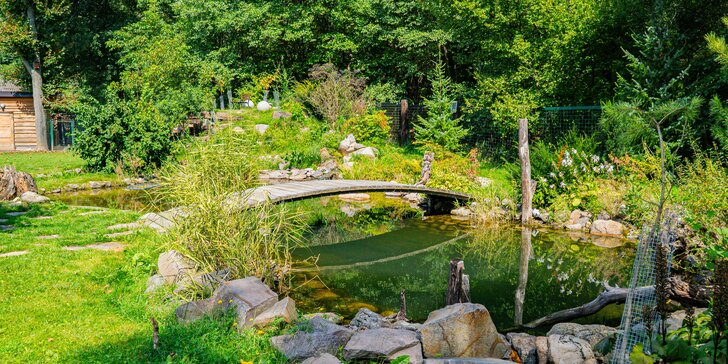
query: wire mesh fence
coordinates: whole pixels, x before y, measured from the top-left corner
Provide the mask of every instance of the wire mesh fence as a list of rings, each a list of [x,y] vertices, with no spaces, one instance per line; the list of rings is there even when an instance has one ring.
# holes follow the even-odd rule
[[[613,353],[611,364],[626,364],[631,363],[629,356],[635,345],[642,344],[646,351],[649,351],[652,339],[659,330],[659,326],[662,321],[659,315],[655,313],[656,299],[655,285],[658,272],[656,268],[657,254],[666,254],[665,259],[668,276],[672,257],[674,238],[674,218],[668,216],[661,225],[647,224],[643,227],[633,266],[629,290],[625,303],[622,318]]]
[[[597,133],[600,129],[599,121],[602,111],[600,106],[566,106],[564,107],[547,107],[539,110],[537,118],[529,120],[529,141],[533,143],[540,141],[552,144],[558,144],[567,133],[574,132],[583,136],[591,136]],[[469,144],[477,146],[483,156],[497,160],[513,161],[517,160],[518,140],[518,130],[515,122],[504,125],[495,123],[484,113],[474,113],[473,117],[474,121],[468,126],[471,130]]]
[[[49,137],[49,145],[52,150],[63,150],[73,145],[75,141],[74,135],[77,130],[76,120],[72,119],[51,119],[49,122],[49,127],[48,131]]]

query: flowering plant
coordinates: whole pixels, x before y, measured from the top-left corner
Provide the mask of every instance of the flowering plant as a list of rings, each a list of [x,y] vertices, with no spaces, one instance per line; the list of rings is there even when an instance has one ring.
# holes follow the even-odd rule
[[[555,161],[552,161],[550,170],[547,175],[537,176],[537,186],[534,201],[541,206],[550,206],[558,196],[570,196],[572,206],[577,207],[583,203],[583,193],[593,187],[591,182],[596,178],[609,177],[615,170],[614,164],[595,154],[583,152],[573,148],[563,147],[559,152]]]

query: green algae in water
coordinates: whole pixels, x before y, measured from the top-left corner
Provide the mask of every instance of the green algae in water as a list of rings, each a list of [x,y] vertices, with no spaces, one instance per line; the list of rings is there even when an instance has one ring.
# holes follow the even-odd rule
[[[306,277],[320,279],[334,295],[323,295],[319,288],[318,295],[324,299],[311,299],[306,287],[293,293],[304,309],[334,311],[350,318],[355,314],[360,304],[371,304],[381,311],[397,311],[399,307],[399,292],[403,287],[407,293],[408,317],[415,321],[424,321],[429,312],[444,306],[450,258],[464,258],[466,273],[470,275],[471,295],[472,301],[487,306],[499,330],[514,327],[515,293],[523,272],[527,271],[523,319],[524,323],[557,311],[577,306],[592,300],[602,291],[604,282],[626,286],[633,257],[633,246],[605,248],[592,244],[589,238],[582,235],[571,236],[554,232],[540,232],[531,237],[530,247],[522,241],[521,230],[516,228],[477,228],[469,236],[453,240],[468,230],[468,226],[447,216],[436,216],[424,220],[414,219],[404,221],[402,227],[383,234],[341,243],[295,250],[294,257],[302,259],[317,255],[319,270],[306,273]],[[618,324],[620,310],[611,309],[589,318],[593,322]]]
[[[139,190],[133,190],[122,188],[113,188],[109,189],[85,190],[74,192],[66,192],[48,196],[53,200],[62,202],[68,205],[77,206],[88,206],[126,210],[141,211],[150,211],[157,212],[165,210],[171,207],[165,204],[155,203],[154,197],[149,191]]]

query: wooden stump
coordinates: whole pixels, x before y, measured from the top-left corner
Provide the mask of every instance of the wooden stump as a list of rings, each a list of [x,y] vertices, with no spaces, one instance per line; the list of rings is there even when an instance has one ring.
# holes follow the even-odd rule
[[[448,284],[448,289],[446,303],[448,305],[459,303],[465,303],[470,302],[469,291],[469,277],[464,274],[464,262],[460,259],[451,259],[450,264],[450,274]]]
[[[17,172],[12,166],[5,166],[0,173],[0,200],[11,200],[22,195],[24,193],[29,191],[32,192],[39,192],[33,178],[30,174],[23,172]]]
[[[434,152],[426,152],[423,157],[422,169],[420,178],[416,185],[425,186],[429,180],[431,175],[431,170],[434,159]]]

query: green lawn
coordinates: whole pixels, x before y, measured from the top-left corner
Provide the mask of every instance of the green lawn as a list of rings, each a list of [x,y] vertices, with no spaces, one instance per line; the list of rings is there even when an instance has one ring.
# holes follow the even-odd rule
[[[120,182],[120,177],[113,173],[82,173],[77,175],[74,170],[78,168],[83,168],[85,164],[84,160],[70,152],[58,151],[60,152],[12,152],[0,153],[0,166],[12,165],[16,170],[29,173],[34,176],[36,183],[39,188],[44,188],[49,191],[61,188],[69,184],[82,184],[91,181],[110,181],[116,183]],[[39,174],[44,174],[44,177],[38,177]],[[65,173],[66,171],[73,171],[75,172]]]
[[[242,360],[258,362],[283,362],[282,358],[268,345],[268,337],[279,333],[278,329],[259,331],[254,330],[238,335],[231,319],[209,320],[186,326],[177,325],[173,312],[178,303],[169,290],[150,295],[144,294],[147,279],[156,266],[156,257],[162,249],[159,236],[150,230],[112,239],[127,245],[124,253],[94,250],[68,251],[61,248],[68,245],[80,246],[113,240],[104,236],[109,225],[134,221],[137,213],[109,210],[96,214],[85,214],[94,210],[71,208],[58,204],[32,208],[23,216],[7,216],[12,209],[0,203],[0,219],[8,219],[1,224],[17,226],[14,230],[0,232],[0,253],[25,250],[30,252],[23,256],[0,257],[0,330],[0,363],[52,362],[117,363],[140,362],[238,362]],[[152,350],[150,316],[154,316],[160,323],[160,349]],[[60,235],[51,239],[42,238],[51,235]]]

